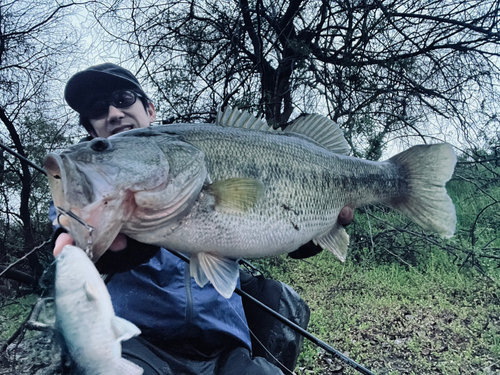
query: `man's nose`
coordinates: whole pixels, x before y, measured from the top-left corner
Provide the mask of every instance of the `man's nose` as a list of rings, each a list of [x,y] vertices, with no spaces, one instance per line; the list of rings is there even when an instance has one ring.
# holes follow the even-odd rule
[[[112,105],[109,106],[108,115],[108,119],[116,119],[124,117],[124,113],[118,108]]]

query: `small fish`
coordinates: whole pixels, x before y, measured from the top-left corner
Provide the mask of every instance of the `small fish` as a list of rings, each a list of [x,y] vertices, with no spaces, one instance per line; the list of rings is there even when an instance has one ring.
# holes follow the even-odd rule
[[[121,357],[121,342],[140,334],[140,329],[127,320],[115,316],[110,296],[104,283],[94,265],[82,249],[75,246],[66,245],[56,259],[55,297],[56,317],[56,327],[64,338],[69,352],[81,372],[85,375],[139,375],[143,373],[143,369],[131,362]]]
[[[158,126],[124,132],[106,139],[100,138],[73,146],[59,155],[50,153],[44,161],[55,205],[73,213],[95,229],[91,237],[84,225],[69,217],[65,217],[65,225],[80,247],[91,241],[95,260],[104,253],[119,232],[139,241],[191,254],[191,273],[201,287],[210,281],[223,296],[230,297],[238,279],[238,264],[234,259],[241,257],[259,257],[293,251],[311,240],[333,253],[342,261],[346,260],[349,238],[344,228],[337,223],[338,215],[343,206],[357,207],[369,204],[383,203],[407,215],[423,228],[447,237],[453,236],[456,223],[455,208],[444,186],[451,177],[457,161],[451,144],[417,145],[383,162],[375,162],[347,156],[350,150],[341,130],[333,121],[318,115],[302,116],[283,131],[275,131],[264,122],[248,113],[229,108],[218,116],[217,124],[185,124]]]

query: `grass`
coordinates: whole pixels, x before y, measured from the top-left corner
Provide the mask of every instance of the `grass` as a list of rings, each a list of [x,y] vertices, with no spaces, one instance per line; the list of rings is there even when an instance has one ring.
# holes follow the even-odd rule
[[[0,308],[0,327],[3,327],[0,331],[0,342],[8,340],[26,319],[30,313],[33,305],[35,304],[39,296],[33,294],[18,298],[2,298]]]
[[[359,363],[378,374],[491,374],[500,372],[500,302],[497,283],[464,269],[460,270],[448,254],[435,249],[425,267],[409,267],[405,264],[385,264],[372,267],[349,260],[344,265],[326,251],[304,262],[291,259],[284,256],[260,261],[260,265],[276,278],[292,286],[306,300],[311,310],[309,331]],[[309,342],[305,342],[296,373],[335,374],[341,364]],[[356,370],[346,369],[344,374],[357,374]]]

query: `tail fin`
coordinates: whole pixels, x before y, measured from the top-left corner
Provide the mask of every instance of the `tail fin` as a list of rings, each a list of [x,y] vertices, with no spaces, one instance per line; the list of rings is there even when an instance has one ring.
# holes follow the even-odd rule
[[[445,144],[423,145],[415,146],[393,157],[389,161],[399,166],[407,174],[409,194],[405,199],[399,199],[389,203],[394,208],[407,215],[423,228],[435,231],[441,235],[448,238],[454,235],[456,224],[456,214],[454,205],[446,191],[445,184],[452,176],[456,162],[456,156],[451,145]]]

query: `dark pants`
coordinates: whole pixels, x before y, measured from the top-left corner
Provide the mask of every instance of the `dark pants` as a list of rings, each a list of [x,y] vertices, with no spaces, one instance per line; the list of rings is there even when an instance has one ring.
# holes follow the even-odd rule
[[[122,343],[122,357],[138,365],[144,369],[144,375],[284,375],[281,370],[261,357],[251,358],[248,350],[244,348],[238,347],[228,351],[222,352],[218,355],[212,358],[197,360],[165,352],[142,338],[138,337],[129,340]]]

